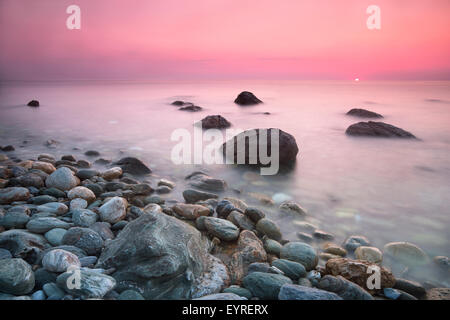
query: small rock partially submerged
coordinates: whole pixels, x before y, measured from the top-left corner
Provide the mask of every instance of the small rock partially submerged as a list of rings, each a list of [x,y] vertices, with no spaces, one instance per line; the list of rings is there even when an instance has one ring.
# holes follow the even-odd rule
[[[27,106],[34,107],[39,107],[40,104],[38,100],[32,100],[28,102]]]
[[[346,133],[347,135],[360,136],[387,137],[408,138],[417,138],[413,134],[400,128],[394,126],[383,122],[367,121],[369,122],[361,122],[353,124],[347,128]]]
[[[262,103],[262,101],[255,96],[252,92],[244,91],[242,91],[234,101],[236,104],[243,105],[252,105]]]
[[[210,115],[201,120],[202,128],[205,129],[209,129],[213,128],[220,129],[227,128],[231,126],[230,122],[220,115]]]
[[[116,162],[115,164],[120,166],[122,169],[124,173],[129,173],[135,175],[142,175],[149,174],[153,171],[140,160],[136,158],[132,157],[125,157]]]
[[[383,116],[382,115],[365,109],[358,108],[354,108],[347,112],[347,115],[356,116],[356,117],[373,118],[383,118]]]

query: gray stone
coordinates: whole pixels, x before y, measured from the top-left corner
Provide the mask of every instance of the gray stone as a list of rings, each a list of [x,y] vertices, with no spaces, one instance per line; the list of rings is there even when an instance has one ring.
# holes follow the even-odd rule
[[[11,253],[7,250],[2,248],[0,248],[0,260],[3,259],[8,259],[12,258],[12,257]]]
[[[88,228],[74,227],[69,229],[62,239],[62,243],[65,245],[72,245],[76,247],[80,248],[90,255],[95,255],[101,252],[103,245],[103,240],[99,234],[93,230]]]
[[[281,252],[282,246],[279,242],[271,239],[266,239],[264,242],[264,248],[268,254],[272,254],[277,256],[279,257]]]
[[[242,230],[253,230],[255,229],[255,225],[248,217],[241,213],[237,211],[233,211],[228,215],[227,220],[229,220],[230,221]]]
[[[277,268],[283,272],[285,276],[286,276],[293,280],[298,280],[299,278],[306,277],[306,272],[305,268],[302,264],[295,262],[283,259],[277,259],[273,261],[271,265]]]
[[[186,178],[191,186],[197,188],[209,191],[221,191],[225,190],[227,185],[225,181],[221,179],[217,179],[210,176],[202,172],[194,172]]]
[[[214,199],[219,198],[217,194],[199,191],[192,189],[185,189],[187,190],[183,191],[183,196],[187,204],[188,203],[194,203],[198,201],[206,200],[210,199]]]
[[[245,298],[247,299],[251,299],[252,295],[252,293],[248,289],[233,285],[223,290],[224,293],[232,293]]]
[[[65,234],[67,231],[67,230],[59,228],[54,228],[45,233],[45,235],[44,235],[48,242],[53,246],[58,246],[62,244],[62,239]]]
[[[60,300],[64,297],[65,293],[57,284],[52,282],[53,283],[47,283],[43,285],[43,290],[45,294],[49,297],[48,299],[50,300]],[[51,299],[50,298],[51,296],[53,298]]]
[[[82,268],[83,267],[87,267],[95,264],[97,261],[98,260],[96,256],[88,256],[80,258],[79,259]]]
[[[46,195],[39,195],[41,196],[36,196],[31,199],[32,203],[36,205],[42,205],[48,203],[56,202],[57,200],[58,199],[52,196]]]
[[[261,299],[269,300],[273,300],[278,299],[279,292],[281,287],[286,284],[292,284],[291,279],[282,275],[258,272],[253,272],[244,277],[243,282],[244,287],[251,291],[253,296],[257,297]]]
[[[281,258],[301,263],[307,271],[309,271],[315,268],[318,262],[318,258],[316,250],[309,245],[305,243],[299,242],[289,242],[283,246],[280,256]]]
[[[326,275],[319,280],[318,288],[335,293],[345,300],[373,300],[373,297],[365,290],[358,285],[340,276],[335,277],[330,275]]]
[[[103,240],[107,240],[114,239],[114,233],[110,230],[111,226],[109,223],[105,222],[97,222],[90,226],[90,228],[99,234]]]
[[[342,300],[342,298],[335,294],[330,292],[314,288],[303,286],[291,284],[284,284],[281,288],[278,296],[279,300]]]
[[[118,197],[114,197],[108,201],[99,208],[99,214],[102,221],[107,222],[113,224],[121,220],[125,217],[126,213],[126,209],[128,204],[124,198]]]
[[[118,300],[144,300],[144,298],[141,294],[134,290],[125,290],[119,295]]]
[[[62,288],[68,293],[72,295],[84,298],[101,298],[109,292],[114,289],[116,285],[116,281],[113,277],[103,274],[85,269],[80,269],[80,283],[81,287],[79,289],[75,288],[68,288],[68,281],[70,284],[70,277],[74,274],[71,272],[67,272],[60,275],[57,279],[57,284]]]
[[[93,178],[95,176],[99,176],[100,174],[101,173],[97,170],[93,169],[82,169],[77,171],[76,175],[80,180],[84,180]]]
[[[64,191],[69,190],[77,186],[80,182],[78,177],[74,176],[73,172],[69,168],[65,167],[60,167],[54,172],[46,179],[45,183],[48,188],[52,188],[53,187]]]
[[[8,249],[15,258],[21,258],[27,261],[34,261],[37,257],[39,253],[49,247],[49,245],[44,237],[40,235],[31,233],[27,231],[18,229],[13,229],[0,233],[0,248]]]
[[[260,210],[257,208],[252,207],[248,207],[245,211],[244,214],[249,217],[252,221],[256,223],[260,220],[264,218],[265,218],[265,214]]]
[[[56,249],[50,251],[45,254],[42,260],[42,264],[45,269],[51,272],[65,272],[70,266],[76,267],[80,267],[80,263],[78,257],[74,254],[70,252],[60,249]]]
[[[27,201],[31,196],[29,191],[27,188],[19,187],[10,187],[8,188],[0,189],[0,204],[9,204],[13,202],[22,201]]]
[[[211,217],[207,217],[204,221],[205,228],[212,234],[222,240],[227,241],[232,241],[237,239],[239,235],[239,228],[229,221],[223,219]]]
[[[144,175],[149,174],[153,171],[149,168],[140,160],[136,158],[132,157],[125,157],[116,162],[115,163],[115,164],[120,166],[122,169],[124,173],[129,173],[135,175]]]
[[[366,237],[362,236],[355,235],[347,238],[344,242],[342,246],[348,251],[351,252],[355,251],[359,246],[370,246],[370,242]]]
[[[6,228],[7,229],[16,228],[23,229],[30,219],[29,214],[29,209],[23,206],[18,206],[20,207],[14,207],[7,211],[5,215],[2,218],[0,215],[0,226],[2,226]]]
[[[274,240],[279,241],[282,239],[282,235],[279,227],[276,223],[269,219],[265,218],[261,219],[260,219],[256,225],[256,230],[261,233],[265,235],[269,238]]]
[[[34,287],[35,281],[34,274],[30,265],[22,259],[18,258],[11,259],[0,259],[0,292],[16,295],[21,295],[30,293]]]
[[[233,293],[215,293],[217,294],[213,294],[209,295],[194,299],[195,300],[247,300],[246,298]]]
[[[97,214],[94,212],[88,209],[77,209],[73,211],[72,212],[72,218],[73,222],[76,226],[83,227],[89,227],[94,224],[97,220]]]
[[[72,211],[78,209],[86,209],[88,206],[88,202],[85,200],[81,198],[77,198],[70,201],[70,210]]]
[[[46,212],[53,213],[59,216],[59,215],[63,215],[68,212],[69,209],[68,208],[65,204],[57,202],[50,202],[52,203],[47,203],[43,205],[38,206],[37,209],[38,212]]]
[[[26,226],[26,227],[30,232],[42,234],[45,233],[50,230],[56,228],[67,229],[71,227],[71,224],[68,223],[61,220],[57,218],[49,217],[43,217],[41,218],[34,218],[29,221]]]
[[[31,295],[31,299],[34,300],[44,300],[46,299],[46,295],[45,294],[42,290],[39,290],[35,292]]]

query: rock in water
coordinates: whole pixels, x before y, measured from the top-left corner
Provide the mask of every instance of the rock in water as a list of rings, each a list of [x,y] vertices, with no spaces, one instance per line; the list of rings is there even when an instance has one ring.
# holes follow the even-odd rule
[[[74,287],[69,288],[68,284],[70,283],[74,275],[73,271],[64,273],[57,277],[57,284],[67,292],[75,296],[78,296],[84,298],[102,298],[116,286],[116,282],[114,278],[110,276],[98,272],[90,271],[92,270],[81,269],[79,274],[80,278],[80,288]]]
[[[411,243],[405,242],[392,242],[385,245],[384,248],[385,253],[392,257],[396,260],[408,266],[416,266],[428,264],[430,260],[426,253],[422,249],[415,245]]]
[[[34,107],[39,107],[39,105],[40,105],[38,100],[32,100],[28,102],[27,106]]]
[[[142,175],[149,174],[153,171],[149,168],[140,160],[136,158],[132,157],[125,157],[116,162],[115,164],[120,166],[122,169],[124,173],[129,173],[135,175]]]
[[[373,118],[382,118],[384,117],[380,114],[364,109],[356,108],[354,108],[347,112],[347,115],[356,116],[356,117]]]
[[[16,201],[26,201],[32,196],[27,188],[19,187],[10,187],[8,188],[0,189],[0,204],[9,204]]]
[[[299,285],[289,284],[284,284],[281,288],[278,296],[279,300],[342,300],[342,298],[335,294],[330,292],[314,288]]]
[[[35,279],[34,274],[31,267],[28,263],[18,257],[17,259],[4,259],[0,260],[0,292],[16,295],[21,295],[30,293],[33,288],[35,284]]]
[[[160,213],[158,209],[147,210],[137,219],[129,223],[118,235],[116,239],[107,243],[97,263],[97,267],[108,268],[114,267],[117,271],[112,275],[123,288],[139,287],[145,299],[189,299],[196,291],[194,284],[196,280],[202,276],[204,272],[208,272],[208,241],[195,228],[180,220]]]
[[[202,128],[205,129],[209,129],[213,128],[220,129],[227,128],[231,126],[230,122],[220,115],[210,115],[201,120]]]
[[[186,189],[182,194],[187,204],[188,203],[194,203],[198,201],[206,200],[210,199],[214,199],[218,198],[218,195],[213,193],[199,191],[192,189]]]
[[[382,122],[378,122],[371,121],[367,122],[361,122],[353,124],[346,129],[346,135],[361,136],[386,137],[409,138],[417,138],[412,134],[402,129],[389,124]]]
[[[280,292],[281,287],[286,284],[292,284],[292,282],[289,278],[279,274],[275,274],[260,272],[252,272],[243,279],[243,286],[252,292],[253,296],[257,297],[261,299],[272,300],[277,300]]]
[[[299,150],[295,138],[291,135],[279,129],[273,128],[267,129],[251,129],[240,133],[222,145],[222,150],[225,157],[234,163],[241,164],[262,166],[266,164],[261,161],[260,154],[260,148],[262,148],[264,154],[275,156],[271,154],[272,144],[272,134],[276,134],[278,131],[278,145],[273,146],[274,150],[278,152],[279,158],[279,164],[285,166],[292,166],[296,161],[296,157]],[[257,151],[254,158],[249,156],[249,151]],[[232,149],[232,153],[227,151],[227,148]]]
[[[202,107],[193,105],[188,105],[190,106],[187,106],[179,108],[179,110],[184,111],[194,112],[201,111],[202,109]]]
[[[340,276],[335,277],[330,275],[326,275],[319,281],[318,288],[335,293],[341,297],[345,300],[373,300],[373,297],[366,291],[362,288],[356,284]]]
[[[253,93],[246,91],[242,91],[237,97],[234,102],[237,104],[242,105],[252,105],[262,103],[262,101],[256,97]]]
[[[326,266],[326,273],[335,276],[341,275],[346,279],[355,283],[370,293],[373,293],[377,291],[376,289],[369,289],[367,286],[367,281],[370,276],[375,272],[373,271],[368,273],[368,267],[373,266],[379,268],[380,276],[381,276],[380,283],[380,289],[393,287],[395,283],[395,279],[391,272],[383,267],[376,266],[376,265],[367,261],[353,260],[345,258],[335,258],[327,261]]]
[[[45,183],[48,188],[56,188],[64,191],[69,190],[77,186],[80,182],[79,178],[75,176],[69,168],[65,167],[61,167],[47,177]]]
[[[224,191],[227,185],[225,181],[221,179],[217,179],[209,176],[206,174],[202,172],[195,172],[184,178],[189,181],[190,185],[194,187],[209,191]]]

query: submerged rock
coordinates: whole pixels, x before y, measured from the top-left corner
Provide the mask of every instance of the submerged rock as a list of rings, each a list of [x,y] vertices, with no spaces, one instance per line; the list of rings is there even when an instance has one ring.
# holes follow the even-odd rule
[[[277,143],[279,145],[274,146],[276,152],[278,152],[280,165],[292,165],[295,163],[297,154],[299,150],[295,138],[288,133],[276,128],[271,128],[267,129],[251,129],[240,133],[222,145],[222,150],[225,157],[234,163],[241,164],[254,165],[263,166],[267,164],[262,161],[260,154],[260,147],[265,154],[271,155],[272,143],[272,134],[278,133],[279,135]],[[253,158],[249,156],[249,151],[258,149],[258,151]],[[233,153],[227,154],[227,148],[232,149]],[[254,137],[251,139],[248,137]],[[265,134],[265,139],[263,139]]]
[[[262,101],[255,96],[252,92],[244,91],[240,93],[234,101],[236,104],[243,105],[252,105],[262,103]]]
[[[205,129],[209,129],[213,128],[220,129],[227,128],[231,126],[230,122],[220,115],[210,115],[201,120],[202,128]]]
[[[37,100],[32,100],[28,102],[27,105],[27,106],[34,107],[39,107],[40,105],[39,101]]]
[[[404,264],[408,266],[413,266],[429,264],[430,260],[428,256],[422,249],[415,245],[411,243],[407,242],[392,242],[384,245],[384,250],[385,254],[387,254],[395,260]]]
[[[412,134],[402,129],[389,124],[382,122],[378,122],[371,121],[367,122],[361,122],[353,124],[346,129],[346,135],[361,136],[386,137],[409,138],[417,138]]]
[[[125,157],[116,162],[115,164],[120,166],[122,169],[124,173],[129,173],[135,175],[144,175],[149,174],[153,171],[140,160],[136,158],[132,157]]]
[[[179,110],[184,111],[194,112],[201,111],[202,109],[202,107],[193,105],[190,105],[186,106],[179,108]]]
[[[205,190],[212,191],[224,191],[227,185],[225,181],[221,179],[214,178],[202,172],[195,172],[184,178],[188,180],[191,186]]]
[[[194,203],[198,201],[206,200],[210,199],[214,199],[218,198],[218,195],[213,193],[203,192],[192,189],[186,189],[182,194],[187,204],[188,203]]]
[[[382,115],[365,109],[358,108],[354,108],[347,112],[347,115],[356,116],[356,117],[373,118],[383,118],[383,116]]]
[[[146,299],[189,299],[195,291],[194,284],[197,278],[201,277],[209,269],[208,260],[208,242],[199,231],[182,221],[161,213],[153,207],[137,219],[129,223],[118,235],[116,239],[107,243],[97,263],[97,267],[106,268],[115,267],[117,271],[113,274],[121,288],[137,287]]]

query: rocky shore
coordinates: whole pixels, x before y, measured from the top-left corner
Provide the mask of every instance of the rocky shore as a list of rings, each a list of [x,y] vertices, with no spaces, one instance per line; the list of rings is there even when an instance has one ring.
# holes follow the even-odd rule
[[[44,154],[25,160],[0,154],[0,299],[33,300],[107,299],[114,300],[169,299],[237,299],[354,300],[391,299],[395,300],[436,299],[450,299],[450,289],[433,287],[407,279],[396,278],[388,268],[381,266],[384,257],[388,256],[410,267],[437,264],[447,276],[450,271],[448,257],[436,257],[432,260],[421,248],[406,242],[388,243],[382,250],[372,246],[364,236],[352,235],[340,245],[333,242],[333,235],[305,223],[299,235],[300,241],[286,241],[278,225],[267,216],[263,209],[249,206],[238,198],[222,197],[221,192],[227,188],[227,182],[197,171],[185,178],[190,187],[183,191],[183,199],[167,203],[163,197],[177,187],[177,183],[161,177],[154,186],[147,180],[152,171],[147,164],[133,157],[124,158],[112,163],[101,161],[98,152],[91,150],[86,152],[88,159],[78,159],[73,155],[63,155],[57,159],[54,155]],[[279,210],[302,216],[308,214],[299,204],[289,201],[281,204]],[[369,267],[380,266],[380,288],[368,288]],[[308,238],[321,240],[320,248],[308,243]],[[74,287],[73,278],[76,273],[78,269],[79,285]],[[320,260],[325,262],[324,266],[319,265]]]

